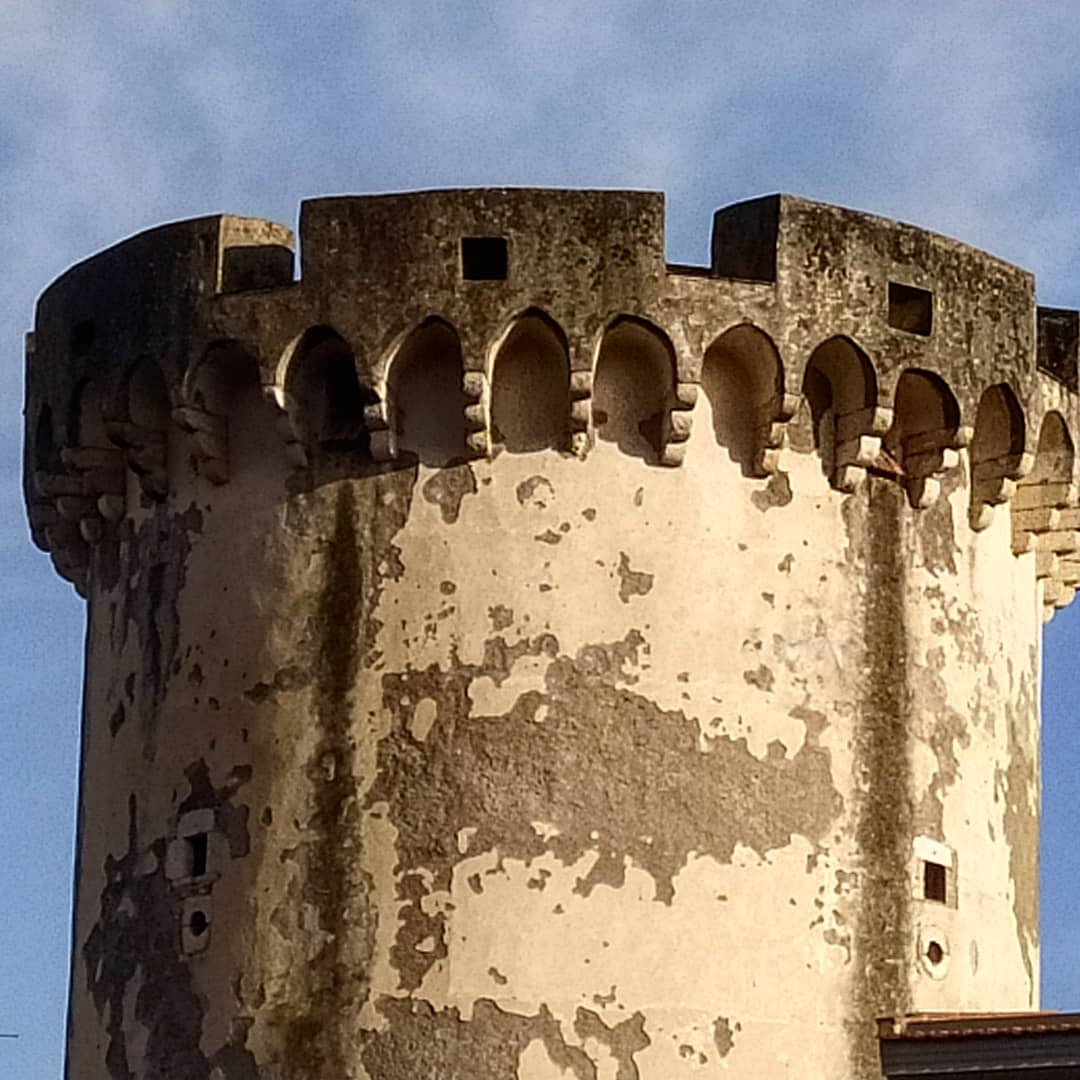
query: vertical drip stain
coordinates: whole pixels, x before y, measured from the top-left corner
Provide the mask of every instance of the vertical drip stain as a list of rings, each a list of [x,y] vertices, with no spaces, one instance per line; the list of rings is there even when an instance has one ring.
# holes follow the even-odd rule
[[[850,1023],[852,1075],[860,1080],[876,1080],[880,1075],[875,1025],[876,1017],[907,1012],[911,998],[909,982],[911,919],[907,873],[908,848],[913,810],[911,800],[911,762],[908,736],[910,701],[907,685],[907,653],[905,616],[906,538],[903,489],[896,483],[870,476],[864,542],[867,587],[865,606],[865,667],[855,743],[857,786],[861,793],[856,837],[862,860],[861,902],[855,934],[854,1000]]]
[[[312,838],[307,848],[304,899],[317,912],[318,928],[328,936],[304,975],[308,982],[304,1014],[290,1020],[286,1041],[286,1077],[348,1076],[348,1050],[335,1035],[343,1029],[331,1019],[342,1016],[353,1005],[365,972],[350,969],[347,953],[350,901],[360,855],[354,848],[354,751],[350,734],[352,691],[360,664],[360,620],[363,602],[361,557],[352,484],[342,483],[337,491],[332,530],[324,554],[324,566],[314,619],[315,640],[313,712],[318,734],[306,771],[313,790],[313,813],[308,825]]]

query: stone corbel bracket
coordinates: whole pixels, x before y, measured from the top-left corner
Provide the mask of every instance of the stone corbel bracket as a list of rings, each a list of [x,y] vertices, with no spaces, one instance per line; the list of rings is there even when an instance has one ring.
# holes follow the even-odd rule
[[[302,431],[297,421],[298,410],[292,398],[280,385],[264,384],[261,388],[262,395],[274,413],[275,429],[284,449],[286,460],[293,469],[306,469],[311,463]]]
[[[167,431],[142,426],[126,421],[107,421],[106,430],[109,437],[123,455],[123,459],[136,475],[145,494],[157,501],[166,497],[169,485],[167,459]]]
[[[473,459],[488,457],[491,451],[489,424],[490,387],[487,377],[483,372],[466,371],[463,376],[462,387],[465,403],[463,407],[466,451],[466,456]],[[389,402],[385,393],[364,408],[364,424],[369,436],[370,453],[375,462],[388,462],[398,459],[399,451]]]
[[[686,447],[692,428],[693,410],[697,401],[699,388],[696,383],[679,381],[674,385],[673,399],[665,428],[663,444],[660,451],[658,464],[669,467],[679,467],[685,459]]]
[[[893,424],[893,410],[889,407],[878,405],[857,410],[835,418],[833,429],[835,442],[832,451],[832,486],[841,492],[852,493],[866,470],[877,464],[881,450],[882,438]]]
[[[489,422],[490,408],[490,384],[486,373],[479,371],[466,371],[463,376],[463,391],[465,399],[464,414],[467,452],[471,458],[490,457],[491,451],[490,426]]]
[[[1049,619],[1057,608],[1068,606],[1080,584],[1080,510],[1077,484],[1065,481],[1052,480],[1047,482],[1018,485],[1012,501],[1013,550],[1015,554],[1034,552],[1036,579],[1044,582],[1044,618]]]
[[[60,452],[61,462],[69,469],[66,475],[50,477],[47,482],[52,489],[58,514],[66,520],[76,522],[83,539],[90,545],[98,543],[103,535],[105,522],[120,520],[126,509],[126,454],[120,448],[77,446],[63,448]],[[67,491],[57,491],[58,485],[68,487]]]
[[[1005,455],[972,463],[971,472],[972,499],[970,513],[970,523],[973,530],[980,531],[988,527],[993,520],[995,508],[1011,500],[1016,493],[1018,482],[1032,470],[1035,454],[1024,452]]]
[[[377,400],[364,407],[363,420],[365,429],[368,433],[370,454],[375,462],[386,462],[395,460],[399,454],[395,434],[391,427],[389,407],[386,396],[377,396]]]
[[[585,457],[591,444],[590,424],[591,420],[591,402],[593,382],[593,374],[590,370],[571,371],[569,386],[570,407],[569,424],[570,451],[581,460]]]
[[[754,420],[754,436],[755,456],[752,465],[752,476],[763,477],[773,475],[779,470],[780,453],[785,443],[787,425],[799,407],[800,395],[778,393],[755,409]]]
[[[935,502],[940,493],[940,475],[959,463],[959,451],[970,444],[973,429],[964,426],[912,433],[904,437],[901,444],[904,481],[912,508],[925,509]]]
[[[211,413],[200,407],[185,404],[174,409],[172,415],[174,422],[189,435],[193,461],[198,472],[216,486],[226,484],[229,475],[228,456],[228,423],[226,417]]]
[[[102,500],[119,499],[122,513],[124,484],[123,460],[120,451],[107,448],[80,448],[62,449],[60,459],[74,471],[52,473],[38,472],[33,476],[34,498],[31,509],[33,526],[41,532],[57,572],[72,583],[81,596],[86,594],[92,545],[100,541],[104,535],[105,519],[99,504]],[[81,471],[75,471],[71,461],[82,465]],[[108,455],[116,455],[121,468],[115,469],[116,461]]]

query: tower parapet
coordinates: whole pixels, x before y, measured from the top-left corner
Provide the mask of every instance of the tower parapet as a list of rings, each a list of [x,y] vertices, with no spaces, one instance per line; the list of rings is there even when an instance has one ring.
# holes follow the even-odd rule
[[[257,219],[211,216],[144,232],[74,267],[43,294],[27,349],[25,488],[33,538],[90,603],[71,1055],[86,1076],[415,1076],[595,1076],[607,1066],[649,1077],[783,1074],[815,1043],[819,1075],[873,1076],[874,1015],[938,1009],[1033,1007],[1037,997],[1038,615],[1068,603],[1080,581],[1076,312],[1036,308],[1031,275],[979,251],[909,226],[780,194],[717,212],[709,268],[667,265],[659,194],[510,189],[317,199],[302,205],[298,281],[289,230]]]

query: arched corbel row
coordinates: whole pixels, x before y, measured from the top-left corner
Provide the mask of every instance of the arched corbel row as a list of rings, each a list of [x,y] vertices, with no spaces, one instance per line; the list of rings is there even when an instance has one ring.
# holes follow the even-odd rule
[[[960,425],[959,407],[948,385],[935,373],[919,369],[907,369],[901,374],[895,393],[892,425],[882,438],[882,448],[899,469],[899,477],[906,489],[912,508],[926,508],[939,496],[941,474],[959,463],[959,451],[970,443],[971,429]]]
[[[899,467],[882,454],[882,439],[893,424],[893,409],[880,404],[875,370],[867,354],[851,338],[836,336],[820,344],[813,352],[804,370],[803,393],[809,405],[813,427],[814,442],[831,485],[842,492],[854,491],[860,477],[868,470],[899,474]]]
[[[97,385],[87,379],[77,387],[73,395],[68,428],[68,444],[61,449],[59,457],[65,473],[51,477],[48,483],[54,493],[54,502],[60,518],[76,525],[83,540],[90,545],[98,543],[103,536],[105,521],[117,502],[122,510],[126,484],[124,454],[111,443],[109,428],[104,417],[103,398]]]
[[[65,474],[53,427],[52,409],[44,404],[39,412],[35,433],[31,480],[30,519],[35,538],[48,552],[58,573],[73,584],[80,595],[85,595],[90,558],[89,545],[79,529],[78,521],[73,521],[62,515],[57,505],[57,498],[82,494],[83,482],[81,478]]]
[[[1080,580],[1080,513],[1077,485],[1074,480],[1075,454],[1073,439],[1061,414],[1052,410],[1043,418],[1032,468],[1018,483],[1012,502],[1012,540],[1014,553],[1034,552],[1036,579],[1044,581],[1044,601],[1047,618],[1056,608],[1066,606],[1072,599]]]
[[[971,474],[971,499],[969,515],[972,528],[977,531],[989,526],[993,518],[994,508],[1008,501],[1014,494],[1017,481],[1031,470],[1035,456],[1025,452],[1025,425],[1023,411],[1014,393],[1006,383],[988,387],[980,399],[969,454]]]
[[[52,409],[47,403],[39,408],[34,430],[28,498],[28,515],[34,540],[41,546],[45,546],[45,531],[57,522],[58,517],[53,498],[45,489],[47,479],[50,475],[59,471],[59,455],[54,434]]]
[[[105,512],[113,499],[123,500],[126,481],[123,455],[109,442],[99,388],[89,380],[83,380],[74,390],[68,405],[68,418],[62,446],[56,443],[51,410],[45,405],[39,415],[35,442],[32,481],[31,519],[35,530],[41,535],[58,572],[73,583],[80,594],[85,594],[92,547],[104,537],[106,520]]]

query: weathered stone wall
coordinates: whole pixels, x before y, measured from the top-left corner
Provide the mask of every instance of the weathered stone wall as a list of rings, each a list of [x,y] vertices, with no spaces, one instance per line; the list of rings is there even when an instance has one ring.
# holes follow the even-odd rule
[[[628,193],[446,192],[306,204],[301,281],[290,284],[289,236],[269,223],[208,218],[147,233],[72,270],[43,296],[28,358],[27,495],[35,537],[90,600],[69,1063],[82,1078],[665,1079],[687,1076],[877,1076],[874,1017],[908,1010],[1023,1009],[1037,1005],[1038,680],[1041,613],[1072,598],[1076,395],[1037,369],[1031,278],[962,245],[877,219],[781,197],[719,214],[712,271],[664,267],[660,197]],[[461,237],[506,240],[481,251],[494,278],[462,280]]]

